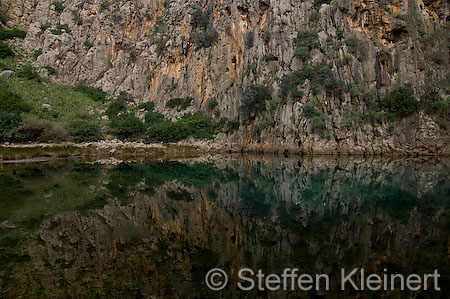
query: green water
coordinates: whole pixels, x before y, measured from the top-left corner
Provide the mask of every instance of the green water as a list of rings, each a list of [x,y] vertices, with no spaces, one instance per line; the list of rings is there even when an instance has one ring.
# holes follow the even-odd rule
[[[0,252],[0,298],[150,298],[239,298],[357,298],[450,298],[450,161],[445,159],[411,160],[371,158],[334,158],[328,157],[290,158],[222,156],[135,162],[64,160],[35,164],[0,164]],[[378,273],[425,274],[439,270],[441,291],[360,291],[352,289],[340,290],[339,271],[343,269],[363,268],[369,273]],[[301,273],[330,275],[330,290],[292,291],[238,290],[238,272],[242,267],[280,275],[285,268],[298,268]],[[211,268],[222,268],[229,276],[229,284],[219,292],[209,290],[205,282],[205,275]]]

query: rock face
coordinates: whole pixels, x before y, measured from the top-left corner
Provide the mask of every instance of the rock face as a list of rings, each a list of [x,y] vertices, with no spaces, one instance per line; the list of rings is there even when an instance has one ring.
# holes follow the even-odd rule
[[[35,63],[40,66],[50,66],[56,70],[58,82],[72,85],[81,80],[115,94],[125,90],[142,101],[153,101],[158,110],[171,117],[198,110],[205,110],[218,120],[222,117],[241,121],[241,128],[235,133],[220,137],[218,141],[230,147],[248,150],[303,152],[446,154],[450,153],[450,138],[442,122],[423,112],[395,121],[368,121],[373,114],[370,98],[387,95],[397,85],[412,84],[417,98],[432,93],[446,99],[449,94],[449,1],[366,1],[362,0],[300,1],[241,0],[235,1],[185,1],[173,0],[115,1],[109,5],[97,0],[84,1],[76,0],[61,1],[62,7],[56,7],[53,1],[22,1],[20,5],[11,0],[1,4],[10,19],[29,31],[23,45],[29,52],[42,48],[43,52]],[[251,84],[261,84],[271,88],[276,107],[248,123],[243,123],[240,109],[242,92]],[[311,79],[297,86],[299,92],[282,99],[283,87],[281,79],[287,74],[314,65],[328,65],[333,79],[343,88],[333,88],[326,80],[315,86]],[[171,97],[194,97],[194,105],[182,112],[168,109],[165,104]],[[311,119],[304,116],[304,104],[314,101],[323,116],[320,133]],[[298,32],[317,32],[317,42],[305,46],[305,39]],[[208,111],[207,100],[214,97],[218,103],[214,111]]]

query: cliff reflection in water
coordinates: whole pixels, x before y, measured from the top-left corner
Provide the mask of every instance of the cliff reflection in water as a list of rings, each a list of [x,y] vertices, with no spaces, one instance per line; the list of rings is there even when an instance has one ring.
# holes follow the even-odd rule
[[[283,269],[297,267],[304,273],[330,275],[332,290],[303,292],[296,294],[303,298],[313,298],[320,295],[327,298],[390,295],[400,295],[396,292],[366,293],[348,290],[337,295],[340,269],[365,268],[367,272],[381,274],[386,267],[389,273],[429,273],[439,269],[441,292],[404,292],[401,297],[449,298],[450,204],[450,164],[449,160],[416,161],[352,158],[261,158],[221,157],[214,159],[110,164],[59,162],[36,166],[4,166],[0,170],[0,221],[14,224],[15,228],[0,228],[0,297],[118,297],[215,297],[219,296],[205,287],[204,276],[209,269],[220,267],[230,274],[229,286],[219,293],[224,297],[292,297],[292,292],[241,292],[236,287],[238,270],[245,267],[270,273],[281,274]]]

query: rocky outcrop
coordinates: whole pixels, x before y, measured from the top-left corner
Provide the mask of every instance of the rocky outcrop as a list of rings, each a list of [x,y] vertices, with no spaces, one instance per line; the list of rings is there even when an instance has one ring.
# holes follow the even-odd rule
[[[56,8],[55,1],[43,0],[32,4],[11,5],[18,1],[10,0],[1,5],[13,21],[28,27],[28,34],[23,46],[30,52],[42,47],[43,52],[34,64],[55,68],[57,75],[56,81],[66,84],[74,84],[81,80],[115,94],[124,91],[130,92],[141,101],[154,101],[157,109],[167,116],[176,117],[185,112],[204,110],[217,119],[224,117],[242,122],[240,129],[231,135],[222,135],[217,138],[218,143],[237,149],[256,151],[371,154],[391,153],[412,154],[450,154],[449,136],[444,124],[434,116],[422,112],[400,120],[380,120],[373,122],[360,115],[373,115],[370,99],[373,95],[385,96],[397,84],[412,83],[417,97],[434,92],[443,98],[449,97],[449,24],[449,1],[354,1],[344,0],[322,1],[269,1],[263,0],[215,1],[165,1],[159,0],[106,2],[95,0],[86,1],[74,0],[60,1],[62,7]],[[284,100],[280,98],[281,78],[292,71],[301,69],[308,65],[328,65],[333,78],[343,84],[337,92],[307,80],[298,88],[301,92]],[[272,89],[277,108],[243,124],[240,110],[242,92],[252,84],[262,84]],[[298,32],[317,32],[318,44],[310,49],[308,57],[296,55],[296,39]],[[320,133],[314,130],[314,123],[302,113],[304,105],[312,100],[316,103],[323,117]],[[168,109],[165,104],[171,97],[194,97],[194,104],[183,112]],[[214,111],[208,111],[207,100],[214,97],[218,104]],[[201,12],[202,24],[195,19],[196,10]]]

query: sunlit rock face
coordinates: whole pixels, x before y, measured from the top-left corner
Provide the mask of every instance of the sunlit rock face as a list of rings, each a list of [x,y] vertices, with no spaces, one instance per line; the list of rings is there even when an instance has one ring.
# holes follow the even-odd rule
[[[218,295],[205,287],[204,278],[207,271],[218,266],[230,274],[230,285],[221,292],[228,297],[254,296],[288,298],[286,291],[242,293],[235,288],[239,269],[246,267],[268,273],[282,273],[283,269],[296,267],[308,274],[325,273],[331,277],[331,290],[298,294],[306,296],[322,295],[328,298],[336,298],[340,269],[364,268],[372,273],[380,273],[386,269],[391,273],[430,273],[438,268],[442,276],[440,283],[444,293],[448,292],[449,194],[448,177],[450,166],[447,160],[409,161],[378,159],[351,159],[317,158],[285,159],[222,157],[218,160],[127,163],[115,165],[101,165],[97,163],[56,163],[36,168],[12,166],[1,171],[1,182],[9,182],[0,197],[3,204],[0,220],[15,223],[16,230],[2,229],[0,237],[2,260],[0,271],[0,288],[5,298],[31,294],[49,297],[86,297],[99,296],[122,297],[207,297]],[[358,294],[349,290],[340,295],[353,297]],[[411,296],[426,295],[419,291]],[[363,297],[371,294],[361,292]]]
[[[96,0],[44,1],[22,1],[8,0],[1,3],[2,8],[14,23],[29,31],[23,45],[31,52],[42,47],[43,53],[35,62],[36,66],[49,66],[57,70],[53,79],[65,84],[73,84],[82,80],[115,94],[125,90],[141,101],[154,101],[158,111],[174,118],[186,112],[205,110],[216,118],[226,117],[235,120],[243,120],[239,110],[242,92],[251,84],[262,84],[271,88],[278,104],[275,110],[260,116],[230,136],[221,136],[218,141],[229,147],[260,151],[367,153],[389,153],[430,154],[449,153],[449,135],[439,120],[421,113],[394,123],[372,123],[360,115],[372,117],[371,108],[374,93],[384,96],[396,85],[412,84],[418,98],[425,94],[434,92],[444,98],[449,97],[449,1],[350,1],[344,0],[322,1],[186,1],[172,0],[116,1],[109,3]],[[327,65],[331,71],[330,76],[343,84],[339,89],[328,81],[317,86],[308,79],[286,100],[279,99],[283,88],[280,80],[289,72],[302,69],[309,65]],[[322,132],[314,132],[314,124],[302,114],[304,105],[311,101],[319,101],[320,111],[326,115]],[[165,104],[171,97],[194,97],[194,104],[184,112],[168,109]],[[308,49],[299,49],[298,32],[317,32],[317,42]],[[215,111],[208,111],[207,100],[215,97],[218,104]],[[67,24],[70,33],[56,27]],[[54,1],[63,4],[56,7]]]

